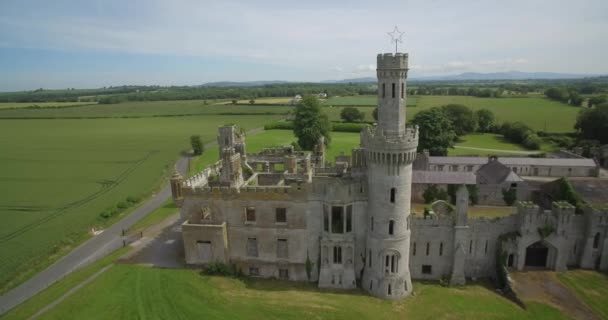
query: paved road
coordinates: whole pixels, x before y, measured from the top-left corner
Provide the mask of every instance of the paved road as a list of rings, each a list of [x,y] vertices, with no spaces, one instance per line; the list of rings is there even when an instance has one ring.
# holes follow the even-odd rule
[[[455,145],[454,148],[463,149],[475,150],[482,151],[495,152],[508,153],[525,155],[534,154],[539,154],[543,152],[541,151],[523,151],[513,150],[495,149],[483,148],[473,147],[461,146]]]
[[[99,259],[123,246],[122,234],[122,230],[127,229],[133,225],[138,221],[159,207],[170,197],[171,193],[169,183],[162,190],[145,203],[139,207],[133,212],[107,229],[102,233],[90,239],[50,266],[46,269],[27,281],[0,297],[0,315],[4,313],[33,296],[73,271],[93,262]],[[188,157],[181,157],[176,164],[178,171],[182,174],[186,173],[188,166]]]

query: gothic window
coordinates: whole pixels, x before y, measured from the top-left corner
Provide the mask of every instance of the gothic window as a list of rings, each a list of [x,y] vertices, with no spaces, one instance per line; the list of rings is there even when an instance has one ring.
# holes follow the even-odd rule
[[[393,235],[394,233],[394,220],[390,220],[389,223],[388,227],[388,231],[389,235]]]
[[[324,230],[325,232],[329,232],[329,216],[327,210],[327,206],[324,206],[323,218]]]
[[[333,206],[332,208],[331,223],[331,232],[334,233],[339,234],[344,233],[344,211],[342,206]]]
[[[405,92],[404,83],[401,83],[401,98],[404,99]]]
[[[472,254],[473,241],[471,239],[470,241],[469,250],[469,254]]]
[[[443,254],[443,242],[440,243],[439,252],[439,256],[442,256]]]
[[[596,249],[599,247],[600,238],[600,234],[598,231],[594,237],[593,244],[593,248]]]
[[[372,251],[370,250],[369,249],[368,265],[371,269],[372,265]]]
[[[428,257],[430,250],[430,244],[428,241],[426,244],[426,254]]]
[[[382,98],[385,98],[386,94],[386,90],[385,83],[383,83],[382,86]]]
[[[351,232],[352,230],[352,205],[348,205],[346,208],[346,232]]]
[[[391,288],[391,284],[388,284],[388,294],[389,296],[392,295]]]
[[[287,218],[286,217],[286,208],[276,208],[275,211],[275,219],[276,223],[286,223]]]
[[[395,83],[392,83],[392,98],[395,98],[396,96],[396,91],[395,93],[396,88]]]
[[[340,246],[337,246],[333,247],[333,263],[336,264],[341,264],[342,262],[342,251]]]
[[[370,230],[373,231],[374,229],[374,217],[372,216],[370,220],[371,220],[370,223]]]
[[[391,203],[395,203],[395,198],[396,190],[395,188],[391,188],[390,193],[390,201]]]
[[[416,242],[413,242],[412,255],[415,256],[416,254]]]

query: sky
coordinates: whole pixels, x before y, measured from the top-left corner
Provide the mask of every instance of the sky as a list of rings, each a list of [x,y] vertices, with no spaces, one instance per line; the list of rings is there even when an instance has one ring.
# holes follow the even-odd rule
[[[387,33],[397,26],[405,33],[399,51],[409,53],[410,77],[457,74],[465,72],[497,72],[514,70],[534,72],[556,72],[586,74],[608,74],[608,0],[551,1],[539,0],[459,0],[381,0],[323,0],[240,1],[172,0],[0,0],[0,91],[72,88],[93,88],[122,85],[194,85],[218,81],[284,80],[289,81],[316,81],[374,76],[376,54],[395,50]]]

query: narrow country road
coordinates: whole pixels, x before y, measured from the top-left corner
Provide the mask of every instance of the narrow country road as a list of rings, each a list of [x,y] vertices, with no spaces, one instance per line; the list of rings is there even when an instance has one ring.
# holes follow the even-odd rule
[[[123,246],[122,237],[122,231],[127,229],[133,225],[138,221],[161,206],[170,196],[171,192],[168,182],[162,189],[150,199],[124,218],[110,227],[100,234],[88,240],[73,250],[65,256],[47,268],[25,282],[0,297],[0,315],[4,313],[33,296],[54,283],[73,271],[82,267],[99,259]],[[176,164],[176,168],[182,175],[186,174],[188,166],[188,157],[181,157]]]

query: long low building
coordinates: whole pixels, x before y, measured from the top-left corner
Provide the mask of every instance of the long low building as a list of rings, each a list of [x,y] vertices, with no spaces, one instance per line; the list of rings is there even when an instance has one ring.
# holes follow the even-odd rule
[[[521,176],[560,177],[597,177],[599,174],[599,166],[595,160],[586,158],[544,158],[522,157],[490,157],[490,159],[484,157],[462,156],[451,157],[443,156],[431,156],[425,152],[418,155],[414,164],[414,170],[449,172],[477,172],[481,166],[486,164],[493,159],[497,159],[504,165],[508,167],[514,172]]]

